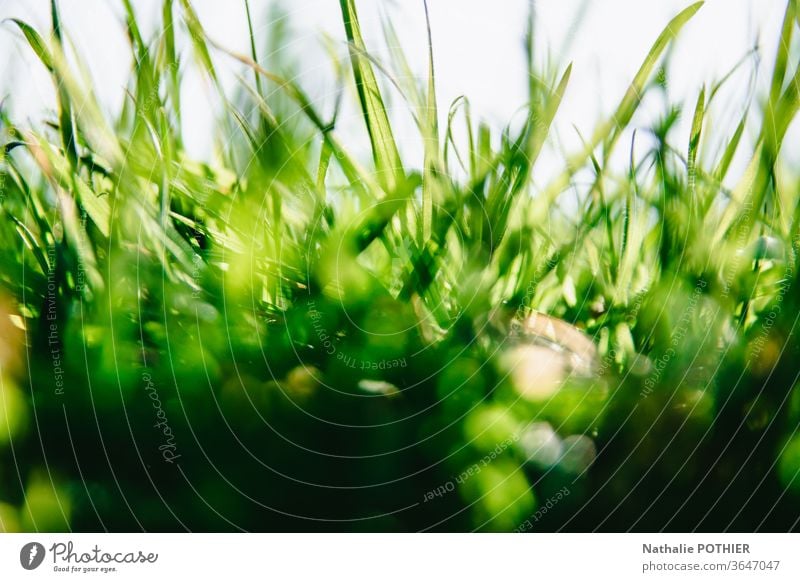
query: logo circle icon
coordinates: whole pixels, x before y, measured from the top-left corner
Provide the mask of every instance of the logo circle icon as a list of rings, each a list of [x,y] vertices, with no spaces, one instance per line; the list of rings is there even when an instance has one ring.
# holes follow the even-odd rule
[[[33,570],[40,566],[44,559],[46,554],[44,546],[37,542],[29,542],[23,546],[20,552],[20,562],[23,568],[27,570]]]

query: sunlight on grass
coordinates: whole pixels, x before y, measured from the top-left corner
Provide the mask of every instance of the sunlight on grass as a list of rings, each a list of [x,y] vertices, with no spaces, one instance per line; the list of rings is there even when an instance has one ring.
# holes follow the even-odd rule
[[[780,159],[785,137],[800,107],[800,75],[793,45],[799,9],[789,0],[768,95],[739,119],[710,118],[713,96],[726,85],[699,87],[689,103],[670,103],[664,57],[703,2],[691,4],[665,25],[616,108],[564,161],[553,181],[535,187],[536,166],[574,72],[569,64],[536,65],[533,27],[527,40],[529,92],[522,122],[496,128],[473,116],[467,98],[437,103],[433,52],[436,30],[428,30],[428,68],[423,78],[413,78],[401,50],[379,60],[364,43],[354,0],[340,0],[347,46],[331,49],[347,98],[357,103],[371,157],[363,158],[338,131],[336,110],[322,109],[289,73],[266,65],[250,19],[251,55],[238,54],[210,39],[189,0],[163,0],[162,27],[151,39],[143,37],[133,2],[121,2],[134,62],[119,117],[106,116],[52,1],[52,31],[38,31],[19,19],[4,22],[52,77],[56,90],[55,112],[40,128],[0,111],[0,319],[0,417],[0,529],[257,529],[514,530],[564,487],[568,493],[536,528],[684,528],[759,524],[790,528],[798,491],[797,333],[800,208],[796,171]],[[182,141],[181,82],[188,66],[201,69],[221,106],[214,162],[191,160]],[[424,152],[421,168],[402,158],[386,95],[403,96]],[[643,156],[623,138],[645,96],[660,97],[664,114],[645,132],[653,144]],[[733,500],[763,491],[752,503],[765,509],[733,516],[715,503],[722,487]],[[723,185],[736,154],[752,159],[735,189]],[[217,73],[223,66],[241,69],[239,89],[226,95]],[[639,524],[648,504],[626,496],[657,490],[661,504]],[[674,128],[681,115],[691,120],[689,143],[676,142]],[[761,124],[753,147],[742,137],[747,122]],[[631,153],[622,171],[609,161],[617,148]],[[191,51],[177,51],[176,36],[189,35]],[[385,22],[387,44],[401,33]],[[575,212],[564,212],[566,198],[577,199]],[[4,476],[16,463],[19,479]],[[443,490],[434,503],[424,493]],[[615,523],[603,521],[615,506]]]

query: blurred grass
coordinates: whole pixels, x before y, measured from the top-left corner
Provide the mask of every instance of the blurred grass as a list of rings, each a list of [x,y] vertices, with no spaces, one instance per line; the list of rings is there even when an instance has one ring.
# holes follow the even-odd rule
[[[782,143],[800,105],[796,57],[790,49],[797,22],[797,2],[789,0],[769,92],[760,108],[726,124],[708,118],[711,102],[725,82],[699,89],[695,103],[674,105],[665,96],[664,54],[703,3],[692,4],[665,26],[616,109],[565,162],[553,182],[534,188],[535,167],[570,79],[571,67],[536,67],[533,27],[527,38],[529,93],[523,122],[497,130],[473,117],[466,97],[449,105],[446,126],[440,128],[430,27],[428,72],[418,80],[396,47],[383,63],[365,46],[353,0],[340,0],[349,62],[332,52],[343,83],[360,107],[373,159],[359,159],[337,132],[336,113],[324,113],[287,71],[273,72],[259,54],[248,5],[251,55],[234,54],[209,39],[189,0],[162,2],[162,29],[150,40],[142,36],[133,2],[122,1],[134,63],[122,114],[108,120],[62,30],[56,0],[52,2],[52,31],[38,32],[21,20],[10,20],[57,88],[57,115],[37,131],[0,113],[0,284],[3,290],[0,350],[0,529],[292,530],[791,529],[798,527],[800,399],[797,334],[800,207],[796,171],[781,162]],[[506,335],[496,332],[490,313],[523,316],[534,311],[561,318],[593,337],[601,360],[591,377],[565,376],[557,359],[535,363],[545,376],[529,379],[512,364]],[[203,70],[221,103],[219,156],[211,163],[189,159],[183,148],[180,84],[189,65]],[[651,149],[622,173],[609,162],[643,99],[659,95],[665,110],[658,125],[638,130],[654,137]],[[386,91],[400,92],[408,104],[425,153],[420,169],[401,158],[386,105]],[[221,60],[248,68],[237,95],[226,95],[216,73]],[[733,191],[723,185],[738,151],[753,160]],[[689,143],[674,143],[674,127],[681,114],[692,119]],[[762,123],[753,147],[742,139],[747,120]],[[578,189],[579,207],[566,216],[558,203]],[[191,56],[175,49],[180,33],[191,39]],[[388,20],[383,27],[390,48],[399,34]],[[546,378],[557,378],[557,389],[526,385]],[[711,135],[726,145],[717,153],[706,146]],[[543,515],[535,510],[557,496],[558,504]]]

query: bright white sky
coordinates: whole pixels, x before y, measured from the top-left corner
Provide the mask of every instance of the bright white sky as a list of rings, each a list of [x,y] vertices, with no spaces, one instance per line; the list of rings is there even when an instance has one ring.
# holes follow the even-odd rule
[[[608,113],[622,94],[660,30],[690,0],[540,0],[536,2],[539,55],[547,48],[556,62],[574,63],[571,83],[558,118],[558,133],[566,149],[578,146],[573,124],[588,135],[599,115]],[[500,128],[524,105],[526,81],[522,44],[528,16],[529,0],[430,0],[439,104],[445,115],[450,102],[463,93],[472,101],[473,112]],[[786,0],[709,0],[684,30],[673,56],[669,89],[671,100],[694,102],[701,84],[721,77],[758,42],[761,47],[762,77],[767,77]],[[100,99],[112,110],[119,107],[131,61],[122,26],[121,3],[107,0],[61,0],[65,26],[77,48],[88,60]],[[300,82],[321,100],[332,102],[331,68],[320,43],[321,32],[344,41],[337,0],[294,0],[284,2],[292,29],[290,50],[300,63]],[[14,27],[7,22],[0,27],[0,97],[11,94],[10,105],[16,116],[36,120],[53,97],[53,89],[42,67],[33,65],[29,50]],[[422,0],[363,0],[358,3],[368,45],[379,53],[382,40],[379,14],[390,14],[419,73],[425,74],[426,33]],[[212,37],[236,51],[249,51],[243,1],[193,0],[201,19]],[[196,155],[208,156],[213,115],[203,83],[197,75],[188,75],[184,95],[186,142]],[[0,0],[0,19],[19,17],[46,31],[49,18],[49,0]],[[716,115],[722,121],[728,122],[742,108],[753,69],[752,61],[732,80],[730,97]],[[271,33],[267,0],[252,0],[258,36],[265,38]],[[134,0],[136,11],[153,26],[160,12],[160,0]],[[397,130],[405,151],[415,153],[418,148],[411,131]],[[229,82],[238,66],[219,54],[216,61],[231,71]],[[644,112],[635,122],[645,124],[650,113]]]

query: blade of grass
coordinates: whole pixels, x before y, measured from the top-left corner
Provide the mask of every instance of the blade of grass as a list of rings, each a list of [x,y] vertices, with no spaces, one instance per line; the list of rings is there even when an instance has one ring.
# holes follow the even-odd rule
[[[487,199],[485,218],[488,222],[484,227],[491,235],[488,245],[491,254],[500,244],[505,234],[511,212],[520,193],[526,190],[533,166],[541,151],[553,121],[558,110],[569,82],[572,68],[570,64],[562,75],[556,88],[546,96],[540,112],[536,112],[536,107],[531,104],[531,113],[523,133],[514,144],[509,144],[508,154],[510,158],[498,183]]]
[[[35,29],[20,19],[14,18],[10,18],[3,21],[13,22],[19,28],[33,51],[49,72],[53,72],[52,58],[50,52],[42,38]]]
[[[73,128],[73,119],[69,99],[59,82],[57,72],[55,71],[52,53],[42,38],[35,29],[20,19],[13,18],[8,20],[14,23],[20,29],[31,48],[47,70],[51,73],[58,97],[59,105],[59,129],[62,139],[63,146],[73,167],[77,167],[78,159],[77,146],[75,140]],[[61,45],[61,36],[60,21],[56,1],[52,0],[51,5],[51,11],[54,35],[60,48]]]
[[[42,172],[59,190],[74,189],[77,199],[84,208],[92,221],[104,237],[109,237],[110,206],[105,198],[98,197],[82,179],[72,173],[68,161],[43,138],[29,131],[26,141],[29,150]]]
[[[59,82],[55,78],[57,88],[59,105],[59,122],[62,139],[62,143],[68,159],[73,169],[77,169],[79,161],[75,131],[75,121],[73,116],[72,107],[69,96],[62,88]],[[56,46],[59,51],[63,51],[63,45],[61,27],[61,20],[57,0],[51,0],[51,14],[54,39]]]
[[[256,63],[249,57],[229,50],[212,40],[211,44],[216,48],[231,57],[246,65],[268,80],[274,83],[290,97],[322,135],[327,145],[332,149],[333,155],[347,178],[355,189],[375,192],[382,191],[382,187],[346,150],[335,135],[332,124],[325,122],[313,106],[310,100],[303,90],[295,83],[265,69]],[[262,107],[266,107],[265,102]]]
[[[705,87],[700,92],[696,103],[690,135],[687,158],[687,169],[689,194],[695,202],[696,200],[696,177],[697,157],[699,145],[701,137],[705,112]]]
[[[572,156],[567,162],[565,170],[548,185],[540,197],[544,208],[549,208],[564,189],[569,185],[571,176],[584,165],[591,154],[598,146],[602,145],[604,155],[608,155],[622,132],[629,124],[640,103],[652,74],[663,53],[690,19],[694,16],[704,3],[700,1],[686,8],[671,20],[655,41],[614,113],[606,122],[599,125],[585,148]]]
[[[259,64],[253,27],[249,0],[244,0],[250,45],[251,57],[256,64]],[[253,73],[256,89],[259,95],[263,96],[263,92],[261,84],[261,77],[254,69]]]
[[[175,115],[176,125],[176,135],[179,145],[181,141],[182,114],[181,111],[180,88],[179,69],[180,65],[176,49],[174,16],[173,9],[173,0],[164,0],[162,7],[163,31],[163,37],[165,56],[165,65],[168,72],[168,83],[169,98]]]
[[[57,44],[52,51],[52,60],[54,67],[54,79],[64,95],[64,100],[72,105],[76,114],[77,123],[82,129],[82,135],[92,147],[94,151],[107,161],[113,167],[118,167],[122,162],[124,158],[120,144],[115,133],[110,127],[93,94],[82,87],[70,70],[63,52]]]
[[[768,103],[773,106],[778,103],[779,98],[782,91],[786,75],[792,38],[796,24],[795,21],[798,16],[797,5],[796,0],[789,0],[787,6],[784,16],[770,87],[769,99]],[[768,109],[767,114],[775,114],[774,110]]]
[[[721,183],[727,174],[733,159],[736,153],[746,126],[748,112],[746,111],[743,115],[732,136],[725,148],[722,156],[713,173],[714,178]]]
[[[191,42],[198,60],[206,72],[215,84],[219,84],[217,73],[210,55],[206,41],[206,35],[201,23],[190,1],[188,0],[180,0],[183,10],[184,20],[190,35]]]
[[[434,198],[440,199],[441,191],[438,180],[439,164],[439,148],[438,111],[436,99],[434,59],[431,26],[427,0],[423,0],[426,23],[428,50],[428,70],[427,93],[424,140],[424,167],[422,192],[423,200],[423,206],[422,227],[419,245],[423,246],[431,239],[434,217]]]
[[[722,241],[734,223],[740,230],[749,229],[757,219],[751,209],[760,209],[765,200],[776,162],[785,136],[800,107],[800,67],[795,72],[782,94],[788,59],[789,45],[797,16],[797,0],[790,0],[787,5],[781,38],[778,45],[776,57],[776,68],[773,73],[769,99],[766,108],[758,146],[744,174],[731,194],[731,200],[724,212],[713,240],[715,245]]]

